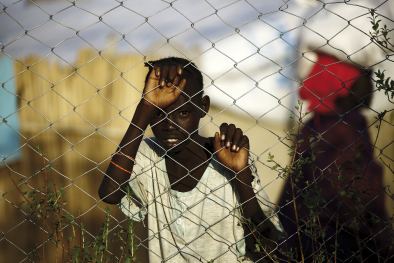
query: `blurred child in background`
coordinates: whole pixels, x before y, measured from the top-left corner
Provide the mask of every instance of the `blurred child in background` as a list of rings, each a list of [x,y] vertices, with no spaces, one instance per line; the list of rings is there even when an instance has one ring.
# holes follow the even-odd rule
[[[378,262],[376,251],[384,258],[388,255],[391,232],[382,222],[377,223],[373,220],[377,217],[383,220],[388,218],[386,211],[382,168],[374,159],[373,151],[375,138],[371,139],[365,117],[361,113],[362,108],[369,107],[371,100],[372,85],[369,75],[356,66],[348,63],[338,61],[336,57],[322,53],[317,53],[317,59],[299,94],[302,99],[306,101],[313,116],[305,125],[298,139],[305,139],[298,151],[297,159],[311,157],[310,138],[322,133],[321,147],[314,152],[324,151],[317,155],[315,163],[316,171],[306,164],[302,170],[303,176],[295,187],[296,204],[302,207],[297,211],[300,227],[309,219],[309,211],[304,204],[307,200],[297,191],[301,189],[307,189],[316,182],[325,202],[319,207],[321,228],[325,233],[325,239],[318,238],[319,248],[329,252],[328,257],[333,256],[335,246],[338,246],[336,257],[339,263],[347,260],[357,263],[361,258],[354,258],[353,254],[361,251],[364,262]],[[285,251],[300,246],[297,231],[292,188],[288,180],[279,204],[280,210],[280,218],[288,235],[294,235],[281,246]],[[317,256],[317,247],[310,236],[305,234],[306,228],[302,227],[302,246],[307,262],[312,262],[313,255]],[[363,220],[357,219],[360,223],[358,231],[351,226],[357,213],[355,210],[354,201],[364,207]],[[346,190],[349,186],[361,195],[361,200],[353,200],[347,196],[353,190]],[[341,174],[346,180],[340,180],[338,170],[344,164]],[[346,194],[340,194],[345,189]]]

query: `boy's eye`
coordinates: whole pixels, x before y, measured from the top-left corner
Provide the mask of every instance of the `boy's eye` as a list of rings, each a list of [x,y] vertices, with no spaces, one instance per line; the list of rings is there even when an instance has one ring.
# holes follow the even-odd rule
[[[164,117],[164,113],[160,111],[155,115],[159,117]]]
[[[188,112],[189,111],[182,111],[181,110],[180,115],[184,117],[185,116],[187,116]]]

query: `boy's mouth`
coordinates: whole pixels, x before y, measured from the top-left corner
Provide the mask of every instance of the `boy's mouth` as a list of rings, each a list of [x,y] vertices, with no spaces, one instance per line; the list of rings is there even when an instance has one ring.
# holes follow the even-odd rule
[[[169,149],[174,147],[182,141],[178,139],[163,139],[163,141],[166,147]]]

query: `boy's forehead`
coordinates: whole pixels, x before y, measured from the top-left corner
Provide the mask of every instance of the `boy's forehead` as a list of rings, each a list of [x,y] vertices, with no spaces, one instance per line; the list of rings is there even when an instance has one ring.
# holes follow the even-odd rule
[[[166,109],[168,111],[172,111],[185,104],[190,104],[191,106],[197,104],[198,106],[200,96],[199,92],[203,92],[199,88],[198,83],[196,83],[196,79],[192,77],[187,77],[186,80],[187,81],[185,87],[183,91],[177,100]],[[190,103],[191,100],[194,103]]]
[[[186,103],[191,101],[195,104],[198,103],[198,95],[196,95],[198,91],[199,90],[195,89],[192,85],[192,87],[185,87],[185,88],[182,93],[174,104],[174,106],[177,105],[179,106]]]
[[[201,85],[202,85],[197,79],[197,78],[187,71],[184,71],[184,73],[181,77],[181,81],[182,79],[186,79],[186,85],[184,91],[188,96],[192,97],[194,96],[202,90]]]
[[[184,89],[182,93],[182,95],[188,98],[191,97],[192,99],[198,97],[201,91],[202,92],[195,78],[193,77],[190,77],[186,78],[186,84]]]

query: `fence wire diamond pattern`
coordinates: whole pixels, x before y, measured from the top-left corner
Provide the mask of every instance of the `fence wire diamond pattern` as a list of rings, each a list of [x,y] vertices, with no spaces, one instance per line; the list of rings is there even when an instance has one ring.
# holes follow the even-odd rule
[[[0,231],[1,262],[76,261],[78,257],[95,262],[146,262],[199,262],[223,262],[232,257],[245,262],[390,262],[392,258],[392,164],[394,155],[391,93],[379,90],[380,80],[391,76],[393,48],[377,37],[392,36],[394,5],[391,0],[381,1],[215,1],[21,1],[1,1],[0,22],[0,103],[1,210]],[[190,169],[172,157],[153,136],[154,124],[139,136],[160,153],[149,163],[137,164],[131,182],[140,176],[152,181],[159,193],[144,197],[128,196],[140,205],[134,214],[124,203],[109,210],[97,193],[111,159],[127,129],[138,106],[146,95],[143,91],[147,67],[154,67],[150,61],[169,56],[181,57],[196,64],[204,79],[203,93],[211,96],[211,107],[196,130],[203,136],[212,138],[223,122],[234,123],[250,139],[249,162],[247,167],[255,177],[252,183],[258,201],[267,216],[266,221],[257,223],[256,229],[242,213],[249,201],[234,205],[220,194],[237,183],[236,175],[211,188],[209,183],[192,175],[199,167]],[[174,193],[170,183],[147,172],[151,167],[166,166],[166,158],[187,171],[179,181],[192,177],[203,199],[187,204],[183,192]],[[269,220],[276,224],[279,236],[274,250],[265,254],[257,229]],[[247,236],[255,239],[255,252],[243,243],[244,237],[229,239],[218,226],[234,219]],[[210,156],[200,164],[214,170],[226,169],[207,146],[200,145]],[[203,213],[201,205],[208,201],[227,210],[220,218]],[[185,223],[205,229],[190,239],[178,230]],[[388,30],[372,35],[371,10],[376,10],[381,27],[387,25]],[[219,245],[216,251],[207,253],[200,241],[213,239]],[[183,92],[187,100],[177,108],[165,113],[162,122],[188,102],[199,108],[191,96]],[[182,126],[175,123],[175,128],[187,134],[185,140],[200,144]],[[129,220],[145,213],[150,218],[137,223]],[[153,214],[149,206],[162,207],[162,211]],[[386,76],[375,74],[379,70],[386,70]],[[159,240],[163,247],[151,245]],[[183,68],[196,67],[190,63]],[[296,103],[300,99],[307,104]]]

